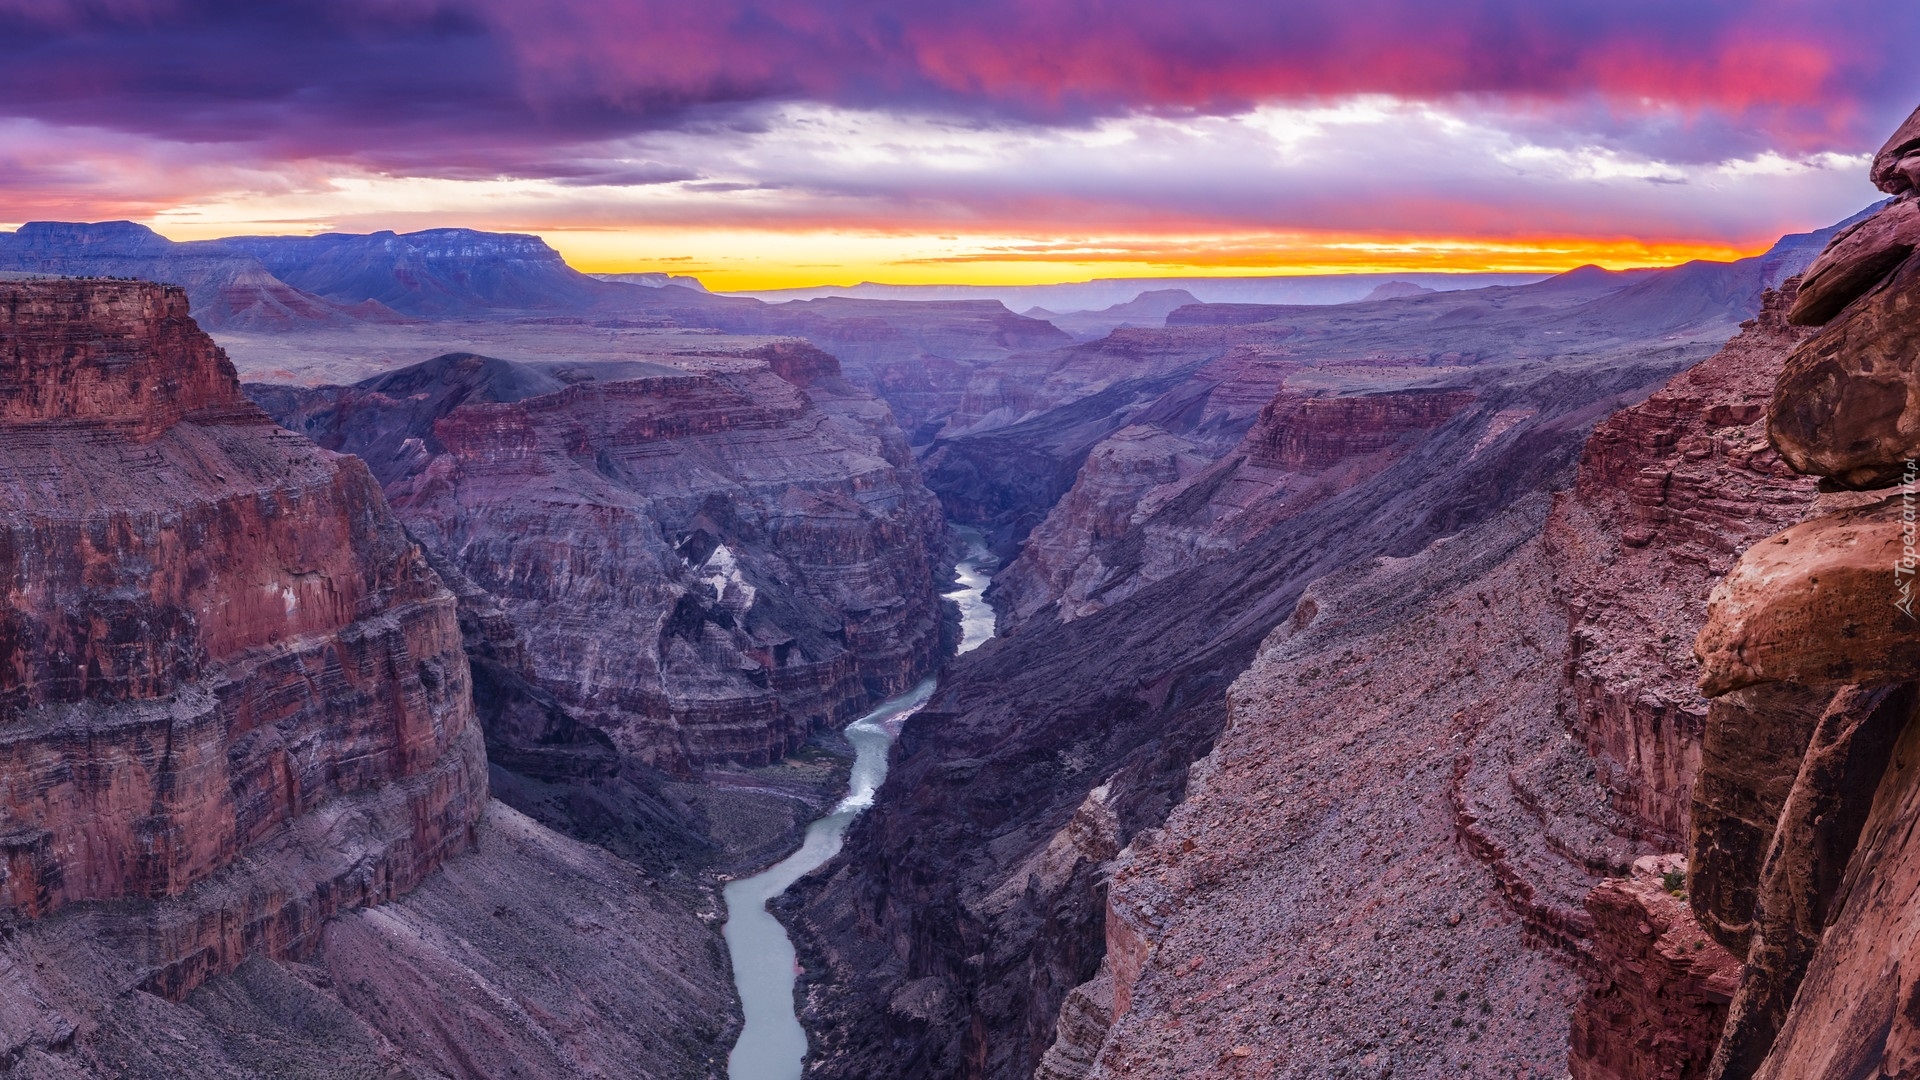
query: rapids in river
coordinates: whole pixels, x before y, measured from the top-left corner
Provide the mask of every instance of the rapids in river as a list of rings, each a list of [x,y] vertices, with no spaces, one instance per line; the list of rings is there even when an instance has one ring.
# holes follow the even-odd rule
[[[844,730],[856,753],[848,792],[830,813],[809,824],[801,849],[763,872],[728,883],[723,891],[728,917],[723,930],[743,1007],[744,1027],[727,1061],[730,1080],[799,1080],[807,1043],[795,1013],[794,993],[798,967],[795,949],[783,926],[767,911],[767,902],[839,852],[849,823],[870,806],[887,773],[889,749],[905,721],[929,700],[938,678],[931,675],[909,691],[887,700]],[[990,579],[986,569],[992,558],[975,536],[968,536],[969,552],[957,565],[958,589],[946,595],[958,602],[962,617],[961,654],[993,637],[996,617],[982,595]]]

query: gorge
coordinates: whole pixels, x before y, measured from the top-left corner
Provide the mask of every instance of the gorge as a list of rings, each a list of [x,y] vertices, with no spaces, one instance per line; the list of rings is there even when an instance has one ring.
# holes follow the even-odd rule
[[[23,1076],[1300,1077],[1903,1077],[1911,1075],[1909,752],[1915,635],[1878,597],[1899,550],[1909,304],[1912,134],[1891,141],[1874,173],[1893,200],[1745,260],[1446,289],[1381,288],[1338,304],[1209,304],[1163,293],[1070,316],[983,300],[757,299],[579,274],[536,238],[463,231],[171,243],[136,226],[37,223],[0,242],[0,496],[7,504],[0,696],[6,736],[0,1060]]]

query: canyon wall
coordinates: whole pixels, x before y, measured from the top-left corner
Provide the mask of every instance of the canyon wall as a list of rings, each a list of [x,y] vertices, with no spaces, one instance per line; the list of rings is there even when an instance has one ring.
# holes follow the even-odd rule
[[[1189,311],[1163,331],[1125,330],[1082,350],[1151,358],[1095,392],[1060,403],[1009,398],[928,446],[927,475],[950,509],[1027,543],[995,588],[1008,634],[957,664],[931,705],[907,725],[887,787],[840,857],[780,904],[802,950],[811,1075],[1043,1076],[1476,1074],[1557,1077],[1598,954],[1646,957],[1646,943],[1594,939],[1646,895],[1590,904],[1594,884],[1676,848],[1698,752],[1650,686],[1698,721],[1703,708],[1686,686],[1685,638],[1704,616],[1705,588],[1741,542],[1799,514],[1808,488],[1750,500],[1786,471],[1755,445],[1766,376],[1797,340],[1777,295],[1757,318],[1760,286],[1805,265],[1805,243],[1784,244],[1773,256],[1712,273],[1624,276],[1579,272],[1535,286],[1405,298],[1339,310],[1270,309],[1218,322]],[[1730,957],[1671,942],[1674,1007],[1644,986],[1617,986],[1611,1016],[1707,1016],[1724,1007]],[[1671,614],[1640,592],[1695,589],[1661,649],[1603,664],[1604,633]],[[1587,444],[1595,426],[1706,358],[1736,329],[1741,336],[1691,390],[1682,384]],[[1604,1024],[1583,1038],[1599,1057],[1636,1052]],[[1031,495],[1010,501],[986,480],[1002,469],[1032,480]],[[1685,1045],[1710,1053],[1712,1031]]]
[[[367,467],[280,428],[243,395],[231,365],[191,320],[180,288],[97,280],[0,282],[0,589],[7,591],[0,623],[0,1068],[23,1077],[242,1075],[720,1076],[716,1050],[738,1024],[709,898],[549,831],[487,798],[488,778],[457,599],[392,514]]]
[[[1462,1069],[1477,1075],[1558,1076],[1570,1041],[1579,1078],[1696,1075],[1711,1055],[1740,964],[1698,930],[1665,875],[1686,860],[1648,861],[1680,844],[1706,706],[1691,683],[1687,641],[1705,620],[1707,588],[1741,541],[1799,517],[1814,495],[1766,450],[1760,426],[1771,381],[1803,334],[1785,324],[1790,287],[1719,352],[1596,427],[1564,491],[1526,495],[1496,519],[1452,534],[1410,557],[1363,564],[1314,582],[1228,694],[1228,725],[1164,827],[1138,835],[1115,863],[1106,908],[1107,964],[1075,995],[1088,1006],[1063,1012],[1043,1076],[1178,1075],[1178,1062],[1213,1061],[1226,1075],[1400,1075]],[[1460,484],[1486,483],[1502,442],[1535,429],[1547,401],[1537,397],[1473,406],[1478,425],[1461,436]],[[1601,413],[1619,401],[1590,388]]]
[[[421,542],[496,606],[528,675],[575,722],[603,733],[623,755],[673,771],[721,761],[767,762],[798,746],[812,730],[846,720],[931,671],[946,646],[934,564],[944,550],[944,524],[886,407],[847,385],[833,357],[801,343],[777,343],[756,349],[605,364],[519,364],[455,354],[351,387],[253,390],[288,426],[369,461],[401,519]],[[512,733],[518,743],[552,742],[566,733],[551,727]]]
[[[1715,588],[1697,643],[1701,691],[1712,699],[1692,807],[1687,893],[1705,932],[1745,961],[1707,1077],[1812,1080],[1920,1075],[1920,969],[1916,964],[1916,822],[1920,793],[1913,764],[1920,741],[1920,624],[1912,613],[1914,530],[1913,341],[1920,320],[1915,148],[1920,146],[1919,109],[1878,153],[1871,178],[1895,200],[1837,238],[1809,270],[1793,320],[1821,328],[1796,347],[1780,374],[1766,413],[1770,443],[1791,467],[1822,478],[1823,494],[1808,519],[1751,545]]]
[[[41,916],[77,901],[176,897],[331,802],[356,798],[398,815],[403,827],[368,850],[345,854],[314,896],[256,897],[243,926],[204,943],[184,941],[153,983],[178,993],[254,951],[296,950],[329,908],[382,900],[410,887],[452,852],[469,847],[486,786],[453,599],[393,518],[364,467],[280,430],[241,394],[231,368],[191,321],[181,291],[128,283],[18,283],[6,285],[0,447],[7,526],[0,559],[8,583],[0,642],[9,788],[4,901],[12,911]]]
[[[1542,491],[1570,469],[1588,430],[1619,398],[1643,393],[1693,356],[1659,351],[1589,358],[1556,371],[1498,366],[1459,375],[1441,419],[1344,488],[1101,609],[1066,620],[1048,606],[953,668],[935,699],[903,731],[897,763],[874,811],[853,826],[843,855],[784,902],[807,968],[804,1019],[814,1041],[810,1076],[1080,1076],[1103,1051],[1110,1012],[1125,1001],[1137,1017],[1157,1016],[1192,983],[1161,983],[1159,964],[1223,964],[1200,981],[1246,1008],[1252,1028],[1229,1042],[1221,1021],[1179,1023],[1199,1044],[1113,1042],[1133,1074],[1280,1063],[1232,1057],[1237,1045],[1269,1045],[1276,999],[1290,1022],[1307,1024],[1306,1009],[1333,1023],[1355,998],[1351,988],[1316,983],[1327,967],[1278,943],[1311,939],[1274,913],[1291,905],[1303,921],[1343,909],[1339,900],[1388,855],[1407,866],[1398,903],[1432,890],[1434,910],[1397,916],[1413,940],[1455,916],[1474,919],[1475,952],[1428,959],[1474,966],[1474,998],[1422,1037],[1441,1055],[1480,1030],[1443,1026],[1493,993],[1568,1001],[1578,984],[1565,966],[1527,950],[1529,937],[1569,936],[1592,878],[1586,864],[1625,864],[1638,854],[1562,729],[1550,695],[1525,727],[1500,733],[1482,757],[1435,752],[1478,729],[1463,706],[1509,703],[1515,679],[1551,686],[1565,660],[1565,615],[1545,597],[1523,624],[1466,651],[1459,643],[1487,609],[1471,590],[1455,600],[1457,621],[1426,635],[1416,662],[1397,621],[1367,623],[1381,642],[1311,646],[1297,661],[1318,695],[1287,698],[1331,728],[1324,739],[1265,722],[1275,741],[1235,754],[1263,774],[1224,803],[1197,803],[1187,767],[1241,727],[1241,706],[1225,692],[1272,629],[1317,606],[1307,585],[1351,566],[1400,565],[1436,538],[1479,525],[1507,539],[1449,547],[1427,562],[1430,592],[1463,566],[1486,564],[1508,584],[1476,586],[1486,598],[1529,578],[1503,566],[1506,553],[1538,532],[1547,508]],[[1526,1047],[1535,1065],[1558,1067],[1566,1020],[1565,1004],[1514,1019],[1488,1051]],[[1467,820],[1513,864],[1545,867],[1513,885],[1540,918],[1522,917],[1455,831]],[[1180,883],[1114,904],[1133,863],[1148,846],[1180,865]],[[1353,977],[1374,958],[1379,911],[1360,902],[1339,924],[1370,935],[1352,943]],[[1273,971],[1299,983],[1279,1000],[1240,970],[1261,950],[1274,946]],[[1320,1076],[1344,1047],[1291,1051],[1292,1075]],[[1570,821],[1567,855],[1541,840],[1540,805]],[[1349,667],[1371,653],[1382,658],[1370,705]],[[1160,829],[1169,812],[1226,831],[1181,835]],[[1294,813],[1339,826],[1337,835],[1289,832]],[[1473,702],[1445,689],[1466,667],[1478,670]],[[1404,849],[1361,855],[1368,836],[1405,837]],[[1246,873],[1260,864],[1288,868],[1285,883]],[[1405,983],[1377,988],[1382,1003],[1406,1002]],[[1361,792],[1381,786],[1378,813],[1403,815],[1378,822]],[[1518,756],[1527,780],[1517,793],[1504,780]],[[1371,724],[1394,730],[1390,745],[1366,733]],[[1429,681],[1411,682],[1392,673],[1412,668]]]

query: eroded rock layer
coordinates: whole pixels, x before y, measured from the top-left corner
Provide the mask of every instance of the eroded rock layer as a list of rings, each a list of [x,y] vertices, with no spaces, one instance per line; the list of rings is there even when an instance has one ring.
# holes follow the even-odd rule
[[[1812,502],[1815,484],[1794,474],[1766,444],[1764,410],[1789,352],[1807,335],[1782,318],[1796,297],[1792,288],[1770,295],[1761,313],[1714,356],[1681,374],[1645,401],[1615,414],[1594,430],[1572,490],[1563,496],[1546,536],[1572,622],[1572,680],[1579,704],[1575,729],[1604,773],[1616,805],[1643,823],[1647,838],[1670,852],[1684,848],[1693,781],[1698,772],[1708,705],[1697,689],[1691,642],[1705,619],[1707,593],[1747,545],[1798,520]]]
[[[621,752],[675,770],[721,760],[764,761],[797,746],[813,728],[845,719],[931,671],[942,650],[942,616],[933,563],[942,547],[943,523],[886,408],[845,384],[831,355],[791,342],[752,352],[660,357],[652,362],[526,365],[456,354],[350,387],[254,390],[291,427],[371,461],[400,517],[424,544],[499,605],[532,678],[577,720],[607,733]],[[516,732],[522,742],[554,741],[558,731]]]
[[[1771,442],[1795,469],[1827,477],[1830,488],[1879,489],[1900,483],[1899,492],[1825,498],[1812,518],[1752,545],[1717,586],[1696,644],[1702,691],[1715,697],[1705,736],[1708,750],[1693,802],[1690,901],[1703,927],[1745,961],[1707,1077],[1824,1080],[1920,1077],[1920,996],[1915,989],[1917,804],[1913,752],[1920,727],[1914,680],[1920,677],[1920,622],[1912,616],[1915,374],[1911,361],[1917,280],[1910,236],[1915,118],[1910,118],[1876,158],[1871,177],[1898,199],[1834,243],[1820,258],[1821,295],[1794,315],[1826,327],[1796,350],[1779,381],[1768,413]]]
[[[487,784],[453,598],[394,519],[367,469],[282,430],[242,395],[230,365],[190,320],[181,290],[130,282],[53,281],[0,283],[0,609],[0,807],[0,904],[15,915],[41,917],[98,901],[163,901],[148,927],[127,937],[131,984],[175,998],[251,956],[292,957],[311,949],[328,915],[402,895],[452,854],[471,847]],[[10,1030],[15,1048],[34,1036]]]

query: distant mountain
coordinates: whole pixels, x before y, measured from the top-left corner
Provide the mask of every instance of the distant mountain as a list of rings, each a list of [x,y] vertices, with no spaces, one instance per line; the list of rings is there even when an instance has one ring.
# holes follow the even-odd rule
[[[895,285],[872,283],[792,289],[732,292],[725,295],[749,296],[773,303],[825,297],[906,300],[998,300],[1015,312],[1037,307],[1056,313],[1094,311],[1129,302],[1145,291],[1182,289],[1204,303],[1334,304],[1362,300],[1375,287],[1396,280],[1442,291],[1522,284],[1544,279],[1545,274],[1449,273],[1095,279],[1087,282],[1027,286]]]
[[[644,272],[640,273],[600,273],[588,275],[599,280],[638,285],[650,288],[659,288],[674,286],[691,289],[700,292],[709,292],[705,285],[696,277],[684,275],[672,275],[662,272]]]
[[[219,250],[250,255],[293,286],[337,302],[355,303],[370,299],[409,315],[431,319],[481,316],[499,312],[583,311],[632,296],[631,286],[600,281],[571,268],[560,254],[537,236],[438,228],[417,233],[327,234],[316,236],[246,236],[206,242]]]
[[[1437,291],[1411,282],[1396,280],[1383,283],[1376,287],[1361,300],[1367,302],[1394,299],[1431,293]]]
[[[1096,311],[1036,314],[1047,309],[1031,309],[1025,316],[1050,322],[1076,339],[1084,341],[1099,339],[1122,327],[1163,327],[1168,313],[1181,307],[1199,302],[1192,293],[1183,289],[1161,289],[1142,292],[1129,301]]]
[[[704,312],[714,306],[738,307],[750,301],[727,300],[673,281],[656,287],[593,278],[568,266],[561,255],[537,236],[458,229],[307,236],[250,236],[176,243],[141,225],[122,221],[99,223],[32,222],[0,237],[0,271],[66,276],[131,277],[185,286],[195,315],[210,327],[233,330],[286,330],[367,322],[567,315],[636,318],[651,322],[709,324]]]
[[[1611,271],[1588,265],[1521,286],[1490,286],[1482,292],[1564,299],[1568,293],[1585,293],[1592,298],[1574,309],[1556,311],[1550,318],[1574,327],[1599,328],[1630,335],[1729,333],[1741,322],[1759,314],[1762,293],[1804,270],[1836,233],[1877,210],[1879,204],[1821,230],[1785,236],[1763,254],[1730,262],[1693,261],[1675,267]],[[1165,318],[1168,326],[1245,325],[1288,319],[1302,307],[1296,304],[1208,303],[1179,308]],[[1392,301],[1430,306],[1443,318],[1475,318],[1474,309],[1447,307],[1432,292],[1402,293]]]
[[[93,224],[31,221],[12,233],[0,233],[0,271],[49,276],[135,278],[185,286],[194,315],[206,326],[224,329],[287,329],[403,320],[400,314],[362,297],[344,305],[303,291],[273,274],[257,257],[204,243],[176,243],[135,222],[119,221]]]
[[[1649,332],[1677,333],[1715,324],[1731,326],[1759,314],[1762,293],[1804,270],[1838,232],[1878,210],[1879,203],[1849,218],[1820,230],[1785,236],[1761,255],[1731,262],[1694,261],[1646,276],[1569,314],[1568,318],[1587,323],[1639,327]]]

